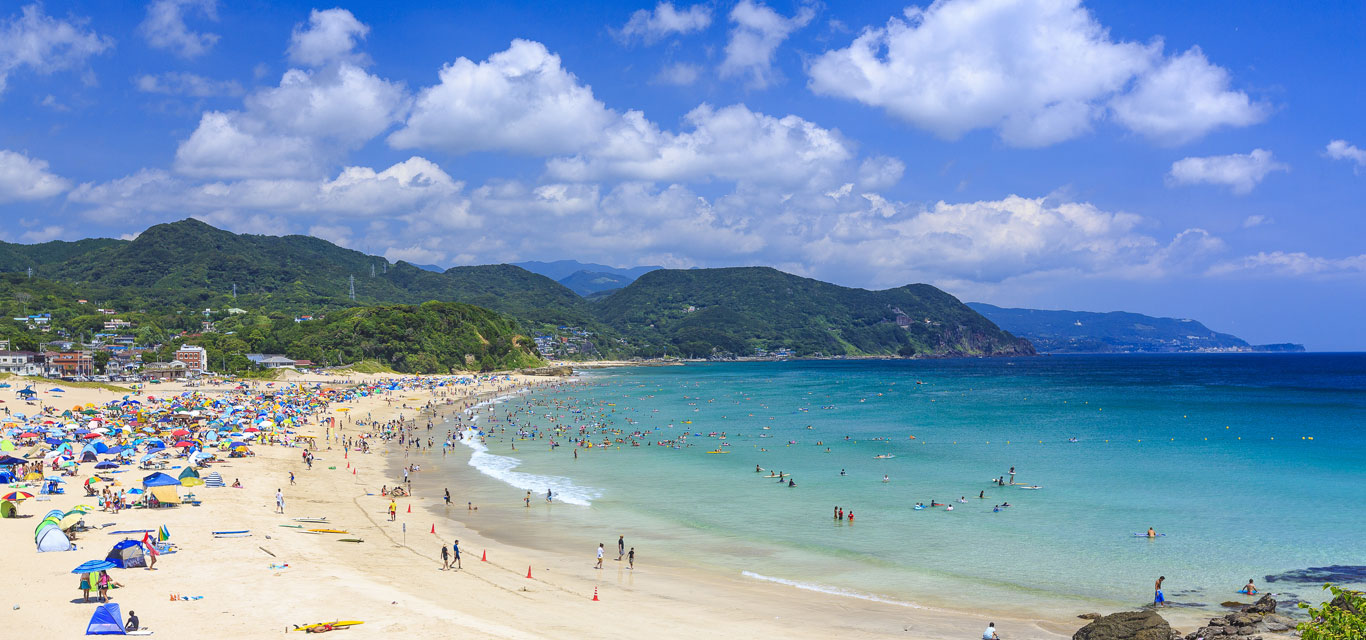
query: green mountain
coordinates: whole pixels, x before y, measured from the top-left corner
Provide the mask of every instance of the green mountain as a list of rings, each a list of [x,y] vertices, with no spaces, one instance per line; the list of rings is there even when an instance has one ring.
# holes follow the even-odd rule
[[[40,266],[64,262],[84,253],[124,243],[119,240],[99,238],[97,239],[84,239],[72,242],[56,241],[28,245],[0,242],[0,271],[25,271],[31,267],[36,269]]]
[[[797,356],[872,355],[929,356],[996,355],[1033,355],[1031,344],[1006,333],[950,295],[931,286],[920,284],[879,291],[847,288],[762,267],[652,271],[596,304],[596,311],[603,322],[622,333],[637,350],[648,355],[676,354],[691,358],[725,354],[741,355],[788,350]]]
[[[282,351],[295,358],[304,358],[319,362],[356,362],[362,360],[380,360],[400,372],[421,373],[444,373],[463,370],[507,370],[544,364],[530,339],[521,333],[516,321],[486,309],[466,304],[433,301],[418,305],[387,305],[347,309],[330,313],[323,320],[298,323],[281,331],[276,339],[288,346]]]
[[[131,241],[107,241],[62,261],[37,265],[37,273],[52,279],[107,288],[133,288],[156,291],[181,299],[229,295],[236,292],[270,308],[310,314],[358,304],[417,303],[433,300],[454,301],[486,307],[532,323],[580,325],[593,322],[586,303],[575,293],[552,280],[510,265],[457,267],[438,274],[402,261],[391,265],[385,258],[343,248],[312,236],[271,236],[230,233],[191,218],[177,222],[153,226]],[[354,303],[349,295],[354,282]]]
[[[101,332],[106,319],[94,307],[113,308],[134,319],[139,344],[166,343],[200,331],[203,320],[219,322],[218,333],[233,333],[221,348],[209,333],[202,340],[227,368],[243,350],[285,352],[315,360],[308,349],[331,362],[389,358],[401,371],[450,367],[457,352],[426,336],[435,325],[430,312],[395,308],[434,301],[472,305],[510,316],[511,331],[553,336],[569,357],[656,355],[713,356],[785,351],[796,355],[904,356],[1019,355],[1032,353],[1032,346],[1007,334],[948,294],[925,284],[879,291],[845,288],[764,268],[651,270],[621,289],[636,273],[578,271],[565,279],[592,296],[591,300],[550,278],[508,264],[456,267],[438,273],[402,261],[396,264],[313,237],[236,234],[191,219],[153,226],[131,241],[100,240],[34,245],[0,245],[0,306],[12,317],[0,320],[0,333],[31,344],[33,330],[12,318],[32,313],[52,313],[51,325],[78,339]],[[420,365],[405,365],[417,355],[387,333],[350,350],[344,332],[309,333],[324,325],[363,315],[365,325],[389,320],[404,326],[414,344],[439,350]],[[480,362],[514,361],[513,351],[466,351]],[[291,327],[297,314],[321,319]],[[229,306],[249,310],[245,317],[225,313]],[[352,342],[370,339],[353,334]],[[560,269],[572,264],[548,263]]]
[[[630,284],[634,278],[618,274],[580,270],[557,281],[581,296],[588,297],[596,293],[618,289]]]
[[[967,303],[970,307],[1005,329],[1028,339],[1042,352],[1067,353],[1118,353],[1226,351],[1304,351],[1303,345],[1271,345],[1253,346],[1234,335],[1216,332],[1194,320],[1156,317],[1126,312],[1105,313],[1004,308],[982,303]]]

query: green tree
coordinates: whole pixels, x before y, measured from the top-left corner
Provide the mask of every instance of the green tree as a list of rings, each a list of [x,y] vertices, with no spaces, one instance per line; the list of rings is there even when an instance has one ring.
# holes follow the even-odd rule
[[[1334,599],[1320,607],[1312,607],[1305,603],[1298,605],[1307,610],[1312,620],[1296,625],[1304,640],[1359,640],[1366,637],[1366,593],[1339,588],[1328,583],[1323,587],[1332,592]]]
[[[106,373],[106,367],[112,356],[108,351],[102,349],[94,352],[92,359],[97,373],[102,374]]]

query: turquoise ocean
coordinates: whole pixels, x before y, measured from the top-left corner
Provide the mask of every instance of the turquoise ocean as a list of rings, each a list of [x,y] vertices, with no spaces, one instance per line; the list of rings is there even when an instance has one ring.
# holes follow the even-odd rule
[[[1179,605],[1213,608],[1225,600],[1251,600],[1233,593],[1252,577],[1266,591],[1318,602],[1320,585],[1264,577],[1313,567],[1366,566],[1366,354],[1062,356],[1008,359],[714,363],[593,370],[559,388],[519,394],[478,409],[475,425],[485,434],[451,450],[483,483],[478,500],[519,507],[497,529],[528,544],[558,547],[615,543],[621,534],[643,562],[667,562],[839,594],[915,605],[1063,615],[1148,603],[1156,576],[1166,575],[1167,597]],[[795,488],[766,477],[775,471],[791,474]],[[854,523],[833,518],[836,505],[856,515]],[[1014,466],[1016,486],[995,485]],[[521,506],[527,489],[535,495],[531,510]],[[554,527],[507,527],[524,520]],[[1162,537],[1134,537],[1152,526]],[[954,505],[916,510],[915,503]]]

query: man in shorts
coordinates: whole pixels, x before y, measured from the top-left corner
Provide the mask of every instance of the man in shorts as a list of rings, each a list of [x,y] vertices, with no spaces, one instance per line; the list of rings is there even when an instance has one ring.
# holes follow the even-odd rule
[[[1161,576],[1156,580],[1154,590],[1155,588],[1154,606],[1159,607],[1165,606],[1165,599],[1162,590],[1162,585],[1165,579],[1165,576]]]
[[[459,543],[458,539],[453,542],[452,546],[453,556],[453,562],[456,569],[462,569],[460,552],[459,547]]]
[[[442,570],[447,570],[449,567],[449,550],[443,545],[441,549],[441,556],[443,564]]]

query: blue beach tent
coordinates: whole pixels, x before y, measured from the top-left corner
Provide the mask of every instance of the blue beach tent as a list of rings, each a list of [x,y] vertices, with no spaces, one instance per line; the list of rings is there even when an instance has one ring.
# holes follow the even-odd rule
[[[180,485],[180,481],[174,477],[167,474],[158,472],[146,476],[142,481],[144,488],[160,486],[165,486]]]
[[[86,635],[126,635],[119,605],[111,602],[99,606],[93,613],[87,628]]]

